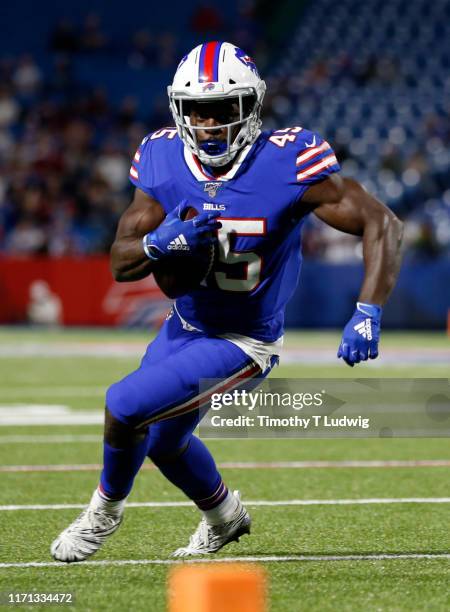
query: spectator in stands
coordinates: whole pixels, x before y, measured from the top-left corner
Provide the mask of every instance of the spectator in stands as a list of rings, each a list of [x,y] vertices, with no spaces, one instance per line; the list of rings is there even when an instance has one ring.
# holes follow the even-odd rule
[[[31,55],[27,54],[21,57],[15,70],[12,77],[12,80],[18,94],[24,96],[31,96],[37,94],[41,84],[42,76],[40,69],[34,61]]]
[[[155,65],[157,61],[157,45],[155,40],[149,29],[144,28],[134,32],[132,39],[132,46],[128,56],[128,62],[131,68],[138,69],[151,65]]]
[[[94,164],[94,168],[96,172],[107,184],[109,189],[113,192],[121,192],[127,187],[130,163],[128,158],[120,149],[118,142],[111,139],[106,141],[99,153]]]
[[[20,110],[20,107],[13,94],[13,90],[6,84],[0,84],[0,129],[7,128],[15,123],[18,118]]]
[[[101,52],[106,50],[108,45],[108,39],[106,35],[102,30],[100,16],[96,13],[91,13],[86,16],[80,36],[80,50],[89,53]]]
[[[157,38],[158,50],[157,54],[159,67],[165,69],[169,69],[175,64],[178,59],[177,40],[171,31],[164,31]]]
[[[23,218],[18,221],[13,229],[6,238],[6,251],[12,255],[35,255],[47,253],[47,236],[45,228],[36,220],[29,218]]]
[[[422,259],[430,259],[435,258],[441,254],[442,250],[436,238],[436,235],[432,224],[429,219],[423,219],[417,227],[416,232],[411,241],[409,247],[409,253],[413,258]]]

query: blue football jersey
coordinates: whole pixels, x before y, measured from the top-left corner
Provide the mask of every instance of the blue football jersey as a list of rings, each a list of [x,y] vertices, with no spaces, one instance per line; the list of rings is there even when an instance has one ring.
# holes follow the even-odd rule
[[[136,152],[130,172],[130,180],[135,186],[159,201],[168,214],[184,199],[198,211],[220,210],[222,227],[218,233],[219,240],[218,255],[213,268],[202,286],[177,300],[177,308],[181,316],[194,326],[211,334],[236,333],[271,342],[279,338],[283,332],[285,306],[297,285],[301,262],[300,232],[304,217],[300,221],[301,198],[308,187],[340,169],[331,146],[317,134],[299,126],[282,130],[262,132],[254,144],[242,150],[229,172],[219,177],[212,176],[187,149],[179,138],[175,128],[164,128],[146,137]]]

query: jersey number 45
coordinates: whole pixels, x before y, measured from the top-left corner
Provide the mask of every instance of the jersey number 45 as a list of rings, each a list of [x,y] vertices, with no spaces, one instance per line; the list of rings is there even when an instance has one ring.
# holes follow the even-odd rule
[[[262,263],[262,258],[253,251],[238,251],[233,249],[235,239],[240,236],[264,236],[266,232],[266,218],[254,218],[248,219],[219,217],[223,227],[218,230],[219,246],[219,261],[223,264],[230,267],[229,271],[223,271],[215,270],[213,273],[218,287],[223,290],[237,292],[249,292],[255,289],[260,282]],[[235,264],[244,264],[244,275],[237,278],[235,273],[236,269]],[[241,265],[238,270],[242,271]]]

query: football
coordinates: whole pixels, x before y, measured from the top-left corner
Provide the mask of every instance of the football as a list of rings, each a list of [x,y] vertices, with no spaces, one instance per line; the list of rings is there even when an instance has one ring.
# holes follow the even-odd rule
[[[177,298],[199,287],[200,283],[206,278],[212,268],[215,258],[215,249],[214,245],[209,245],[199,250],[196,254],[183,257],[169,257],[157,263],[153,272],[156,282],[165,295],[171,299]],[[189,207],[184,215],[183,221],[187,221],[193,218],[199,214],[195,208]]]

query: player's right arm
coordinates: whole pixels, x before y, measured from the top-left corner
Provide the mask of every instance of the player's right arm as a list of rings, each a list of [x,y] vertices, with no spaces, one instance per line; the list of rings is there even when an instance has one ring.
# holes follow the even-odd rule
[[[133,202],[120,219],[116,237],[111,250],[111,267],[115,280],[122,282],[139,280],[147,276],[155,270],[154,266],[164,259],[191,256],[199,247],[209,245],[217,240],[215,231],[222,226],[217,220],[220,212],[202,213],[189,220],[183,221],[184,215],[190,207],[186,199],[182,200],[177,207],[166,215],[165,211],[162,205],[150,195],[137,188],[135,194]],[[181,244],[182,248],[176,248]]]
[[[166,209],[154,196],[155,185],[160,172],[152,155],[152,149],[155,145],[153,137],[145,137],[139,147],[133,159],[130,171],[130,180],[136,187],[133,202],[123,214],[119,221],[116,237],[111,249],[111,270],[116,281],[125,282],[140,280],[155,271],[155,265],[163,259],[190,255],[201,245],[212,243],[216,239],[214,231],[222,226],[215,220],[219,213],[201,213],[194,218],[183,222],[185,212],[190,208],[187,200],[183,200],[174,208]]]
[[[136,187],[134,198],[131,204],[120,218],[115,239],[111,249],[111,268],[115,281],[126,282],[139,280],[152,273],[155,262],[148,258],[144,251],[142,241],[144,236],[158,227],[165,218],[165,211],[159,202]]]

